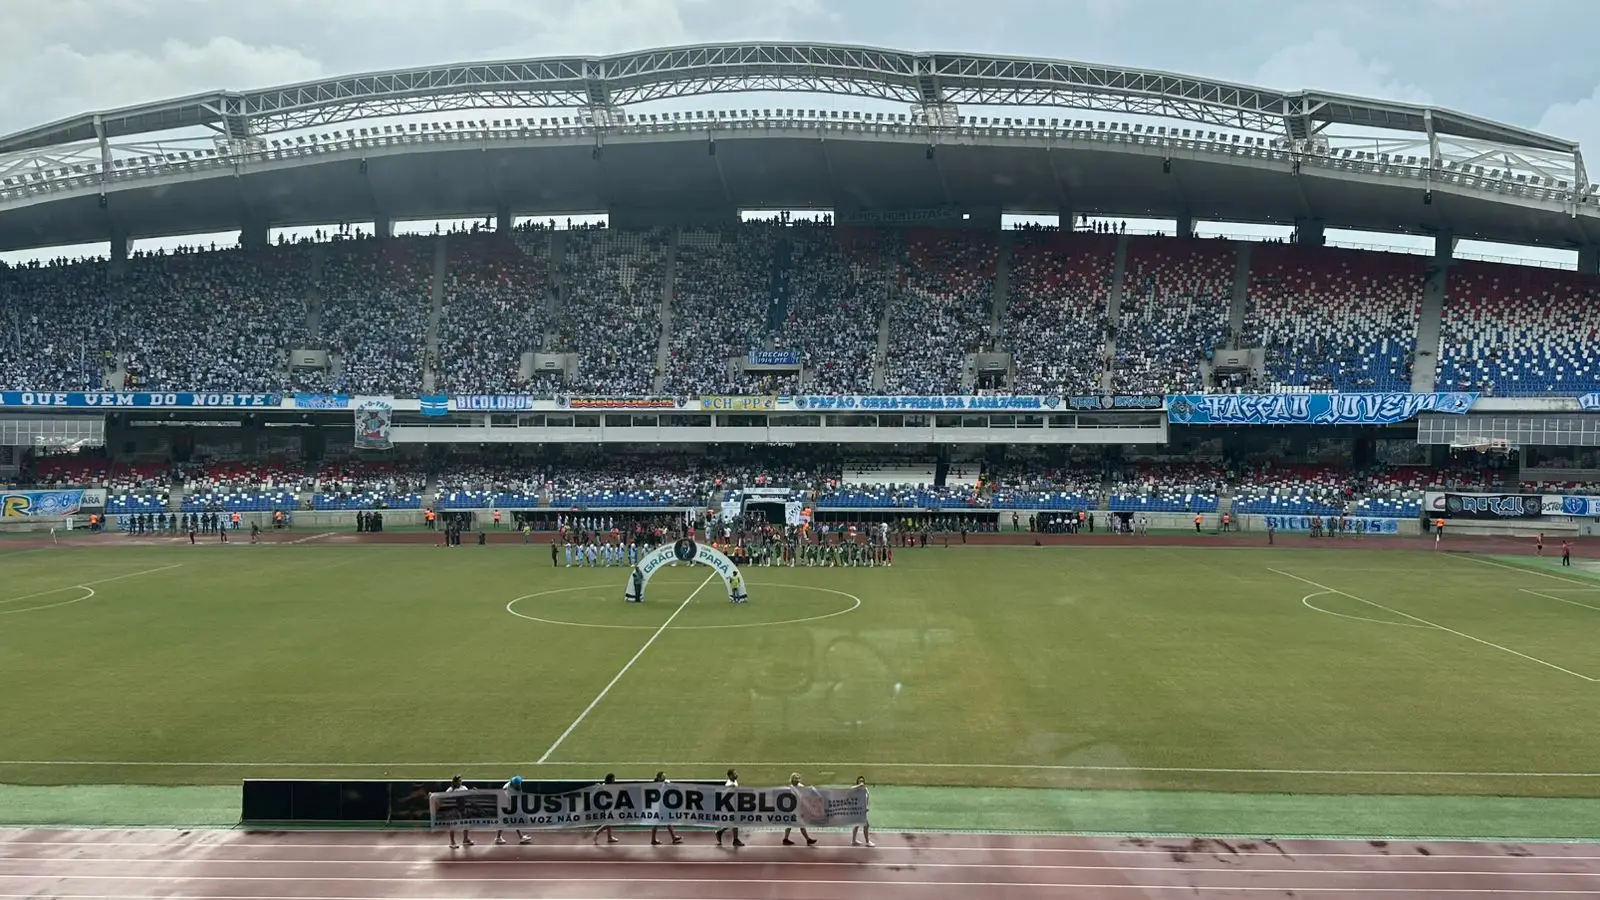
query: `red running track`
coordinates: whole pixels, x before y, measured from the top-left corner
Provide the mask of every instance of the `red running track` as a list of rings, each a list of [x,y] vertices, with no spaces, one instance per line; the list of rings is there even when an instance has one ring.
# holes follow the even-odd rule
[[[754,834],[744,849],[718,849],[704,833],[688,834],[682,846],[651,847],[643,834],[624,834],[622,844],[596,847],[577,835],[538,835],[530,846],[481,844],[453,853],[442,836],[419,833],[256,833],[233,831],[0,829],[0,900],[51,898],[177,898],[324,900],[499,898],[656,898],[660,900],[813,900],[927,900],[959,897],[1009,900],[1198,897],[1361,897],[1600,896],[1600,846],[1572,844],[1509,844],[1301,841],[1247,841],[881,833],[876,848],[851,848],[840,834],[825,834],[819,847],[782,847],[775,833]]]

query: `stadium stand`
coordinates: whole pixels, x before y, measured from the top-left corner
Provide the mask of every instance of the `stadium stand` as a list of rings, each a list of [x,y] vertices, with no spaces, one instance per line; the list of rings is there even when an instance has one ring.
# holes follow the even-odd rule
[[[674,267],[674,284],[669,353],[664,373],[665,392],[674,395],[714,394],[725,395],[756,393],[762,386],[762,379],[730,370],[730,358],[745,356],[749,350],[762,347],[774,315],[774,250],[784,228],[764,223],[751,223],[719,231],[694,229],[681,232]],[[793,383],[782,386],[784,394],[793,391]]]
[[[884,380],[885,391],[892,394],[929,395],[962,393],[966,355],[978,350],[987,340],[998,251],[996,235],[962,231],[911,230],[907,230],[906,264],[902,269],[900,290],[895,294],[890,315],[891,330]]]
[[[1143,236],[1128,238],[1123,291],[1117,328],[1112,383],[1115,394],[1189,393],[1203,388],[1200,361],[1209,351],[1223,345],[1228,337],[1228,321],[1238,249],[1232,241],[1187,239]]]
[[[1020,231],[1015,233],[1008,297],[1000,347],[1012,354],[1015,370],[1014,390],[1021,393],[1084,395],[1099,393],[1105,368],[1104,347],[1107,308],[1114,276],[1116,237],[1085,233]]]
[[[1426,258],[1414,255],[1264,243],[1253,247],[1245,329],[1247,343],[1257,342],[1267,350],[1268,381],[1281,386],[1327,390],[1409,391]]]
[[[630,232],[602,229],[581,229],[568,232],[561,272],[562,294],[556,329],[556,350],[579,355],[579,374],[563,387],[571,392],[601,395],[646,395],[653,389],[669,235],[658,229]]]
[[[63,265],[0,269],[0,317],[9,332],[0,344],[0,389],[90,390],[94,389],[272,391],[282,386],[289,348],[304,334],[310,270],[306,248],[292,245],[251,253],[236,250],[204,251],[193,247],[170,253],[134,255],[120,276],[112,278],[104,261],[90,260]]]
[[[871,393],[878,332],[891,285],[887,264],[893,251],[888,235],[862,230],[798,227],[789,229],[789,272],[785,315],[773,338],[774,346],[801,352],[806,392],[826,394]]]
[[[423,363],[431,301],[435,237],[407,236],[381,241],[371,238],[333,241],[328,247],[322,282],[323,303],[320,312],[321,343],[336,355],[335,372],[329,386],[337,392],[355,394],[417,394],[422,384]]]
[[[1438,382],[1440,389],[1476,390],[1499,395],[1580,393],[1600,389],[1600,365],[1592,351],[1600,334],[1600,278],[1559,270],[1463,260],[1450,267],[1441,330]]]
[[[1187,512],[1212,513],[1218,509],[1225,480],[1219,467],[1203,462],[1145,462],[1134,466],[1114,479],[1109,502],[1109,510],[1124,512]]]
[[[1232,512],[1240,514],[1312,515],[1326,516],[1343,514],[1349,511],[1355,492],[1355,478],[1350,474],[1329,466],[1261,464],[1238,479],[1233,489]]]
[[[521,391],[527,381],[519,376],[521,354],[541,349],[549,321],[549,231],[518,230],[511,238],[490,233],[455,235],[448,242],[448,270],[438,328],[438,359],[436,388],[459,394],[503,394]]]

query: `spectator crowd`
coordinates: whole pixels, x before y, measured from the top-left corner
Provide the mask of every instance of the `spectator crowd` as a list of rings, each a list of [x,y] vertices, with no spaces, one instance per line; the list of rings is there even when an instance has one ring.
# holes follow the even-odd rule
[[[287,243],[252,251],[199,246],[135,255],[119,266],[83,259],[0,268],[0,390],[320,391],[411,396],[422,391],[612,395],[790,393],[944,394],[989,389],[1064,395],[1192,392],[1219,384],[1206,363],[1217,350],[1261,348],[1264,368],[1233,384],[1243,390],[1409,391],[1415,372],[1427,259],[1409,254],[1086,231],[854,228],[782,218],[709,230],[519,227],[507,236],[480,230],[377,240],[343,228],[324,242]],[[1464,260],[1448,269],[1441,319],[1437,386],[1502,394],[1577,394],[1600,389],[1600,368],[1589,349],[1600,335],[1600,278],[1561,270]],[[747,372],[742,361],[750,350],[793,351],[800,366]],[[1012,363],[1003,377],[977,379],[972,355],[992,351]],[[525,353],[571,354],[572,363],[533,375]],[[295,349],[327,350],[328,365],[289,360]]]

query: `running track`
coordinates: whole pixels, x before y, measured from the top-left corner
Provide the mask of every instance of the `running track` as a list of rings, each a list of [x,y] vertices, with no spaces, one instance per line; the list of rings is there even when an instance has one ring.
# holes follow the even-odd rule
[[[596,847],[576,835],[539,835],[531,846],[478,846],[452,854],[442,837],[420,833],[256,833],[233,831],[0,829],[0,900],[44,898],[180,898],[324,900],[499,898],[632,898],[901,900],[1184,897],[1361,897],[1600,896],[1600,846],[1569,844],[1504,844],[1301,841],[1241,841],[949,834],[877,834],[877,849],[841,847],[842,834],[826,834],[817,848],[779,846],[777,834],[760,833],[743,850],[717,849],[705,834],[687,834],[684,846],[651,847],[643,834],[625,834],[619,845]]]

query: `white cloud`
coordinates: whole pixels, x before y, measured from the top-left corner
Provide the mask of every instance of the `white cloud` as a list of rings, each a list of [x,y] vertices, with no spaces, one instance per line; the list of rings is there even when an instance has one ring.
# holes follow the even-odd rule
[[[316,78],[324,73],[323,66],[295,50],[279,46],[254,46],[231,37],[215,37],[198,45],[171,39],[146,51],[123,49],[87,53],[66,42],[56,42],[28,48],[15,48],[0,66],[0,126],[9,131],[88,111],[221,89],[245,89]],[[38,85],[50,85],[48,93],[37,90]]]
[[[1312,90],[1423,104],[1431,103],[1431,96],[1424,88],[1395,78],[1390,67],[1380,61],[1365,56],[1346,42],[1336,30],[1324,29],[1317,32],[1304,42],[1284,47],[1272,54],[1257,68],[1253,80],[1260,85],[1287,91]]]
[[[1579,141],[1590,183],[1600,181],[1600,85],[1587,96],[1570,102],[1561,102],[1551,105],[1540,118],[1534,129],[1552,135]]]

